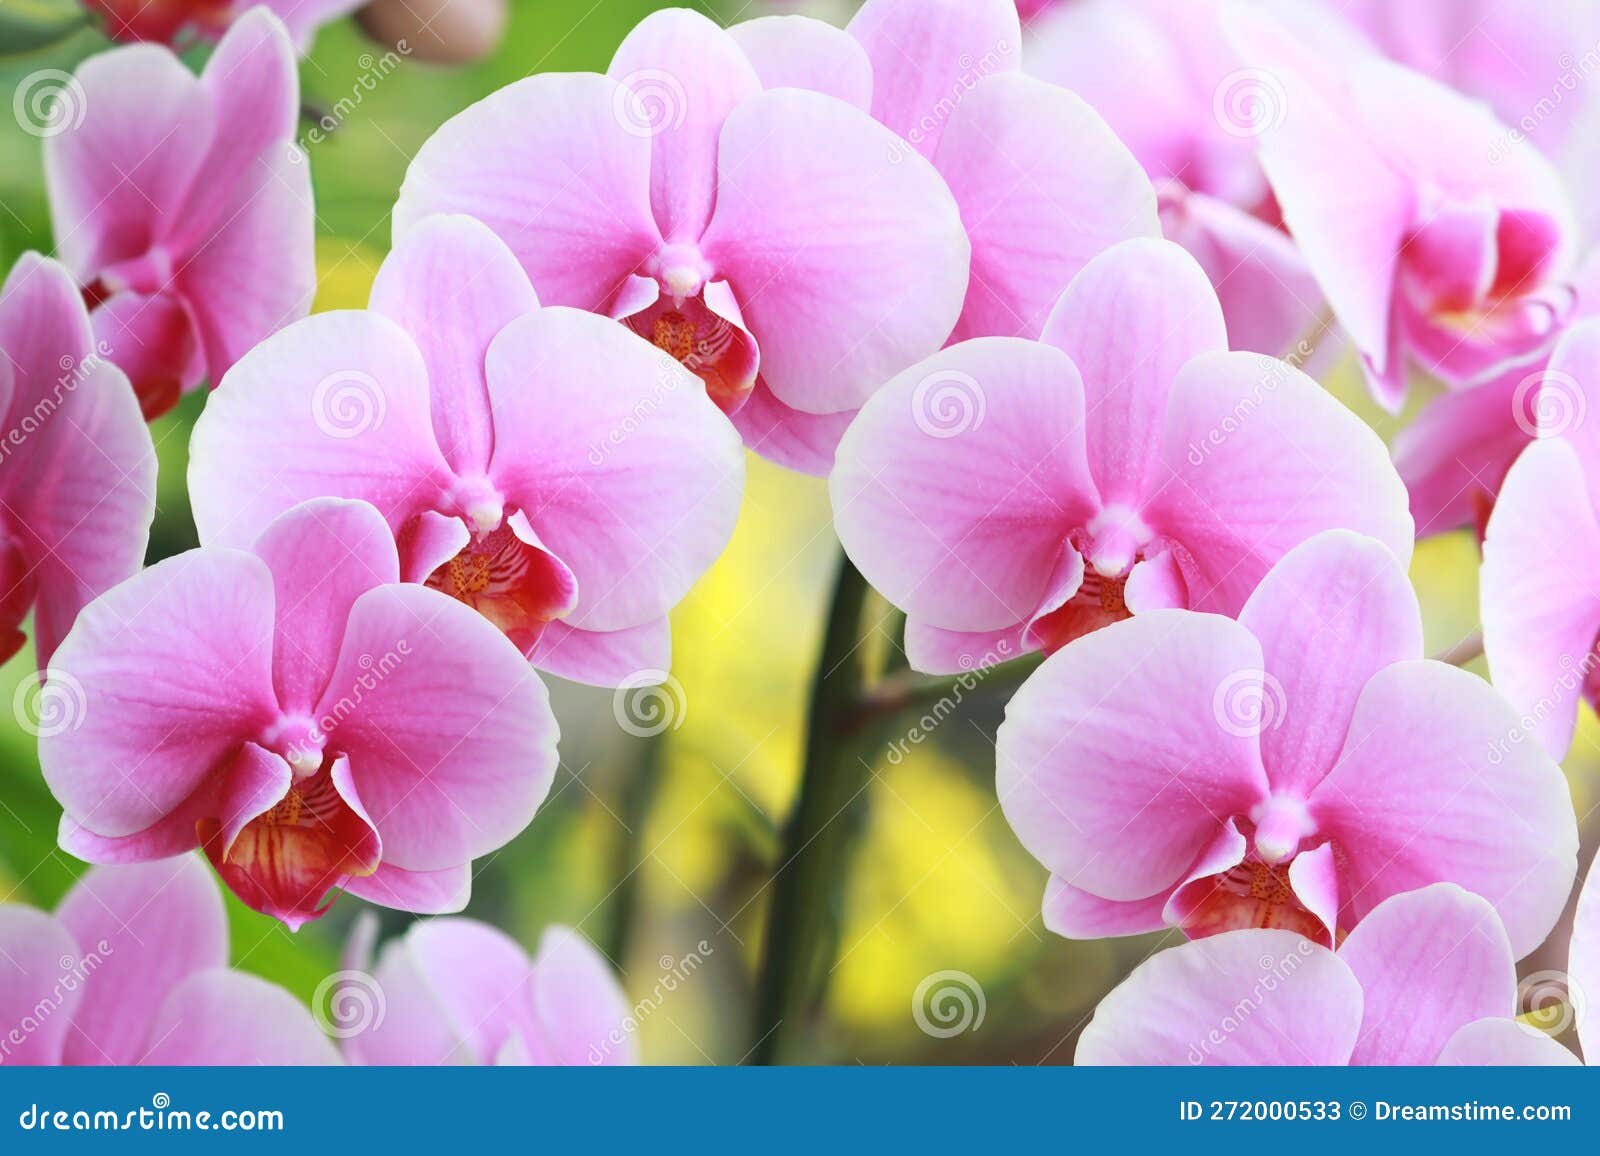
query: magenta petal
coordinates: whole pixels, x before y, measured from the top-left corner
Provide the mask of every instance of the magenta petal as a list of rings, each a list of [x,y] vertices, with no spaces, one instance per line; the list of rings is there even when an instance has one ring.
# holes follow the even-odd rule
[[[1167,927],[1164,911],[1168,897],[1162,893],[1144,900],[1126,901],[1106,900],[1073,886],[1053,874],[1047,884],[1042,907],[1044,925],[1051,931],[1066,938],[1085,940],[1143,934]]]
[[[672,650],[670,624],[666,616],[638,626],[616,631],[590,631],[571,627],[561,620],[551,622],[542,632],[528,656],[531,663],[539,669],[572,681],[603,687],[619,687],[641,672],[669,670]]]
[[[796,87],[832,95],[865,111],[870,111],[874,80],[872,65],[860,43],[847,33],[819,19],[798,15],[762,16],[733,25],[728,30],[758,74],[763,88]]]
[[[790,407],[780,400],[759,379],[744,404],[730,416],[746,445],[767,460],[790,469],[815,476],[827,476],[833,465],[836,447],[855,414],[854,409],[825,414],[812,414]]]
[[[1361,982],[1365,999],[1360,1035],[1351,1059],[1351,1064],[1416,1065],[1433,1063],[1458,1029],[1485,1016],[1511,1016],[1516,1011],[1517,979],[1509,941],[1495,911],[1483,898],[1444,882],[1393,897],[1378,905],[1357,925],[1339,949],[1339,955]]]
[[[40,739],[40,759],[46,782],[69,815],[96,834],[118,837],[146,830],[184,802],[233,749],[276,717],[272,678],[273,599],[269,569],[257,558],[240,552],[220,549],[187,552],[136,574],[86,608],[52,660],[49,676],[74,693],[81,721]]]
[[[339,1055],[305,1006],[280,987],[254,975],[218,968],[195,973],[171,991],[162,1004],[153,1024],[151,1048],[140,1062],[150,1066],[323,1066],[339,1064]]]
[[[1360,1020],[1363,993],[1353,973],[1334,953],[1287,931],[1250,929],[1224,933],[1161,951],[1143,963],[1102,1001],[1079,1039],[1075,1060],[1079,1065],[1342,1065],[1348,1061]]]
[[[761,347],[761,377],[779,399],[796,409],[822,414],[856,408],[889,377],[938,349],[952,330],[966,293],[970,248],[955,201],[934,169],[866,115],[836,99],[794,88],[762,93],[736,108],[722,130],[716,210],[700,246],[706,258],[734,290],[747,327]]]
[[[1466,1025],[1453,1034],[1440,1052],[1436,1062],[1441,1065],[1482,1067],[1488,1066],[1578,1066],[1581,1062],[1572,1052],[1538,1029],[1504,1017],[1482,1019]]]
[[[451,914],[464,909],[470,899],[472,876],[470,863],[434,871],[407,871],[385,861],[369,876],[351,876],[343,885],[343,891],[378,905],[404,911],[425,914]]]
[[[141,1060],[151,1043],[151,1026],[162,1000],[180,981],[203,969],[225,966],[228,958],[228,930],[220,890],[204,863],[194,855],[126,866],[94,868],[79,879],[56,913],[93,965],[65,1047],[64,1063],[127,1065]]]
[[[355,600],[338,660],[316,714],[334,720],[327,745],[347,753],[357,790],[382,839],[385,861],[414,872],[451,869],[500,847],[527,825],[548,791],[556,767],[556,728],[543,684],[505,637],[471,608],[425,586],[397,585],[373,589]]]
[[[1498,911],[1518,959],[1528,953],[1548,935],[1570,894],[1576,866],[1576,826],[1569,790],[1560,769],[1533,741],[1517,741],[1519,721],[1502,698],[1477,676],[1435,661],[1407,661],[1386,666],[1370,679],[1358,699],[1339,761],[1309,797],[1311,813],[1318,826],[1344,853],[1342,876],[1349,886],[1344,926],[1352,925],[1388,896],[1445,880],[1483,895]]]
[[[513,252],[482,223],[465,216],[439,216],[425,219],[401,239],[384,262],[373,285],[369,308],[394,320],[414,339],[427,366],[433,426],[446,459],[458,473],[481,472],[487,467],[495,441],[485,370],[486,355],[493,337],[513,319],[538,307],[539,301]]]
[[[1068,644],[1030,676],[1009,703],[997,744],[997,788],[1002,808],[1024,846],[1050,870],[1068,882],[1109,900],[1139,900],[1173,886],[1228,816],[1247,813],[1268,792],[1254,733],[1241,726],[1224,727],[1216,702],[1220,687],[1242,687],[1260,681],[1261,651],[1253,637],[1231,620],[1179,611],[1157,611],[1108,626]],[[1138,679],[1115,675],[1138,670]]]
[[[13,1066],[60,1066],[73,1016],[84,998],[83,985],[68,978],[84,959],[74,939],[60,921],[50,915],[22,905],[0,903],[0,1021],[8,1026],[0,1061]],[[9,1035],[13,1029],[23,1035],[20,1043]],[[49,1014],[40,1015],[41,1003]]]
[[[908,664],[914,669],[929,674],[952,674],[976,671],[1029,653],[1034,649],[1025,639],[1027,628],[1024,622],[1003,630],[988,632],[957,632],[931,626],[917,617],[907,616],[904,641]]]
[[[638,1063],[637,1039],[631,1025],[633,1010],[607,959],[579,933],[567,927],[553,926],[545,931],[533,960],[532,1007],[540,1028],[545,1062],[567,1066],[588,1065],[629,1065]]]
[[[396,240],[434,213],[463,213],[478,218],[512,247],[543,303],[601,310],[641,262],[661,245],[661,236],[651,213],[651,142],[647,134],[627,129],[630,93],[610,77],[546,73],[524,79],[501,89],[447,121],[420,149],[409,167],[393,217]]]
[[[990,77],[965,94],[951,117],[933,160],[957,200],[972,243],[971,284],[953,339],[987,336],[1037,337],[1061,292],[1098,253],[1128,238],[1160,236],[1154,190],[1137,161],[1101,118],[1073,92],[1028,77],[1002,74]],[[1202,331],[1210,319],[1203,304],[1184,303],[1196,312],[1191,327]],[[1057,142],[1056,147],[1039,149],[1041,139]],[[1155,373],[1171,383],[1164,366]],[[1220,334],[1214,347],[1227,348]]]
[[[1275,791],[1304,795],[1332,768],[1343,745],[1352,713],[1369,678],[1387,664],[1422,656],[1422,623],[1416,595],[1398,561],[1380,542],[1346,531],[1326,531],[1290,551],[1268,573],[1239,614],[1239,620],[1262,644],[1267,674],[1272,677],[1271,715],[1262,732],[1263,759]]]

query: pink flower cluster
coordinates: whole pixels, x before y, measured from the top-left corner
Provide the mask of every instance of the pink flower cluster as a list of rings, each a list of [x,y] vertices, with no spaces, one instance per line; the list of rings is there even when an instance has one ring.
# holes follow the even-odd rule
[[[1561,767],[1581,703],[1600,704],[1600,329],[1571,186],[1557,163],[1567,132],[1511,126],[1541,53],[1573,32],[1544,21],[1497,59],[1446,5],[1266,8],[1157,1],[1022,5],[1006,0],[868,0],[845,28],[795,15],[721,26],[686,8],[654,12],[625,37],[605,73],[534,74],[453,115],[414,156],[393,211],[393,243],[364,309],[308,314],[315,282],[311,164],[297,145],[296,43],[340,2],[237,11],[232,4],[105,5],[119,39],[219,39],[199,77],[163,46],[115,47],[79,68],[86,115],[44,148],[57,255],[18,260],[0,297],[0,657],[18,652],[30,612],[45,693],[73,698],[81,717],[39,736],[41,771],[61,810],[60,847],[94,865],[55,915],[0,905],[0,1016],[21,1022],[49,991],[61,1010],[0,1053],[21,1062],[597,1063],[635,1060],[629,1007],[607,964],[575,931],[551,929],[536,952],[467,918],[423,921],[375,954],[370,921],[351,940],[346,976],[371,975],[389,1001],[387,1020],[339,1031],[266,982],[229,970],[216,875],[242,902],[296,930],[343,894],[412,913],[453,914],[468,904],[474,865],[527,828],[553,784],[559,732],[542,673],[609,688],[668,677],[671,613],[723,551],[740,513],[747,450],[826,481],[848,561],[904,615],[908,665],[925,674],[963,673],[1041,651],[997,734],[997,799],[1018,839],[1049,874],[1043,921],[1074,939],[1178,929],[1193,942],[1154,955],[1106,998],[1077,1048],[1081,1063],[1557,1063],[1573,1055],[1517,1023],[1515,966],[1556,928],[1577,877],[1578,824]],[[1424,656],[1421,611],[1406,573],[1416,537],[1469,525],[1482,532],[1482,633],[1492,681]],[[200,547],[143,567],[155,496],[150,419],[205,384],[186,476]],[[1316,380],[1343,343],[1391,415],[1425,382],[1431,396],[1390,447]],[[1570,945],[1572,975],[1600,989],[1600,897],[1591,871]]]

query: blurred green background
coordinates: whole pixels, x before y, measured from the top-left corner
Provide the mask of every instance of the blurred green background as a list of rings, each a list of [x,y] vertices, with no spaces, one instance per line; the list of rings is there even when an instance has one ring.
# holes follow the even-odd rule
[[[496,923],[531,948],[551,921],[575,925],[611,955],[633,999],[650,997],[660,977],[704,941],[712,948],[697,972],[642,1019],[641,1052],[648,1063],[737,1063],[749,1049],[749,1007],[779,829],[796,796],[806,697],[837,553],[823,484],[752,460],[745,510],[731,549],[676,612],[672,725],[656,740],[633,737],[618,726],[610,692],[557,684],[553,693],[563,732],[562,768],[551,798],[529,830],[498,854],[479,862],[470,915]],[[790,1059],[851,1063],[1069,1063],[1075,1035],[1101,995],[1172,935],[1082,944],[1056,939],[1038,918],[1045,873],[1017,845],[994,802],[992,743],[1004,696],[979,689],[898,762],[880,753],[862,801],[863,825],[848,871],[840,936],[825,1007]],[[534,71],[604,69],[620,38],[655,4],[644,0],[514,0],[507,39],[489,60],[452,70],[405,59],[367,91],[361,83],[382,53],[347,20],[323,29],[301,71],[303,100],[323,109],[359,92],[360,108],[328,138],[309,147],[317,192],[319,309],[360,306],[389,241],[389,213],[410,157],[441,121],[496,88]],[[0,900],[52,907],[83,866],[54,847],[59,811],[43,785],[27,724],[33,655],[26,650],[0,672],[0,692],[16,709],[0,712]],[[307,998],[332,970],[358,901],[343,898],[328,917],[295,935],[230,900],[236,965],[272,978]],[[1430,651],[1456,643],[1476,625],[1476,545],[1463,533],[1423,544],[1412,572],[1426,609]],[[51,247],[38,141],[0,117],[0,261]],[[152,561],[195,544],[184,484],[188,436],[204,396],[194,395],[152,427],[161,457],[160,509],[151,544]],[[981,1026],[944,1039],[919,1030],[912,999],[924,977],[956,969],[979,983],[987,1007]],[[69,68],[105,43],[87,30],[46,51],[0,60],[0,88],[10,94],[23,76],[42,68]],[[1586,717],[1569,764],[1580,816],[1594,806],[1600,762],[1600,727]],[[1387,434],[1396,425],[1368,406],[1348,362],[1324,376],[1329,387]],[[1560,927],[1524,968],[1563,967],[1566,932]],[[750,4],[698,5],[724,22],[757,14]],[[898,648],[898,618],[884,613],[881,646]],[[0,0],[0,11],[51,4],[59,0]],[[408,916],[383,912],[387,935],[404,928]],[[891,742],[918,721],[910,717],[886,727]]]

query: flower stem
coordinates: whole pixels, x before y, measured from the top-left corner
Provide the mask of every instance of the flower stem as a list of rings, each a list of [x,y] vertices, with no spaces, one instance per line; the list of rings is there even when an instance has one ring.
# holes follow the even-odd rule
[[[767,918],[757,990],[752,1063],[775,1064],[820,995],[836,938],[836,916],[849,846],[862,809],[854,805],[870,780],[870,764],[858,756],[859,714],[868,678],[863,619],[871,589],[849,559],[842,559],[833,590],[820,658],[811,688],[806,745],[799,799],[785,830]]]

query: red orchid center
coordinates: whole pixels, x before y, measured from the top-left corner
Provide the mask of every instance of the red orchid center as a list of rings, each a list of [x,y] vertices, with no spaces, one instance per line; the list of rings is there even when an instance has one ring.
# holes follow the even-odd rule
[[[569,614],[576,604],[577,591],[575,577],[554,554],[520,539],[506,519],[491,529],[476,529],[467,545],[428,576],[426,584],[476,609],[526,651],[549,623]]]
[[[754,383],[754,354],[748,338],[734,324],[713,312],[699,296],[676,301],[664,294],[654,305],[626,319],[627,325],[701,378],[710,397],[725,412],[733,412],[743,403]]]
[[[1274,865],[1250,858],[1225,871],[1192,884],[1193,895],[1186,897],[1180,926],[1192,940],[1228,931],[1251,928],[1274,928],[1294,931],[1315,942],[1324,942],[1327,933],[1322,921],[1301,903],[1291,883],[1287,865]]]

